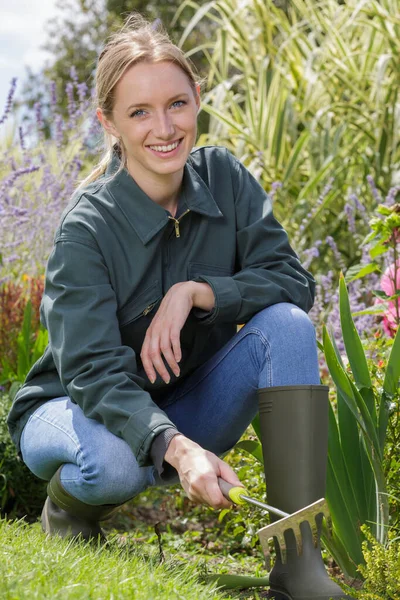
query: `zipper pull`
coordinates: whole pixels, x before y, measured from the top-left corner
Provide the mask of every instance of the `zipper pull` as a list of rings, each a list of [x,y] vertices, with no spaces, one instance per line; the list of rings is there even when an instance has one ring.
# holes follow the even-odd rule
[[[174,220],[175,230],[176,238],[178,238],[180,237],[179,220],[175,219]]]
[[[149,306],[145,308],[142,314],[144,315],[142,316],[145,316],[151,311],[154,306],[155,306],[156,302],[153,303],[149,305]]]

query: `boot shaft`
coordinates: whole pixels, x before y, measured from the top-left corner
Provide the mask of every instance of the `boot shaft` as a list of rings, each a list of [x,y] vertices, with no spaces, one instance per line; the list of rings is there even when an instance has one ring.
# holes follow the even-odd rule
[[[268,503],[287,512],[292,513],[317,500],[325,495],[328,440],[328,412],[329,406],[328,387],[320,385],[299,385],[258,389],[261,434],[267,490]]]

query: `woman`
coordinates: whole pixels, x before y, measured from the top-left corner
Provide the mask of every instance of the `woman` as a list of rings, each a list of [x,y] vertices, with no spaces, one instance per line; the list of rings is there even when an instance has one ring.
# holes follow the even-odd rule
[[[193,148],[196,138],[196,119],[200,104],[199,87],[185,56],[160,32],[134,15],[106,46],[99,59],[96,78],[98,117],[104,129],[107,151],[104,159],[78,190],[62,216],[48,264],[40,318],[49,332],[49,345],[20,390],[9,417],[9,428],[27,466],[39,477],[50,482],[42,519],[43,529],[50,534],[82,534],[86,539],[102,533],[99,524],[113,510],[151,485],[180,481],[190,499],[218,508],[230,505],[220,492],[217,477],[240,486],[237,476],[219,456],[233,446],[257,413],[257,390],[262,387],[319,384],[315,332],[306,314],[313,304],[314,282],[291,249],[285,232],[274,218],[268,196],[241,163],[221,147]],[[236,324],[247,323],[238,333]]]

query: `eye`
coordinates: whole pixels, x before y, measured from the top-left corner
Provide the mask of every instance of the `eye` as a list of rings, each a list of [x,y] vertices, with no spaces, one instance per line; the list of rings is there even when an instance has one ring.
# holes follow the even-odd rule
[[[145,111],[142,109],[138,109],[131,113],[130,117],[140,117],[144,115]]]
[[[187,104],[186,102],[182,100],[179,100],[172,103],[174,104],[170,105],[175,108],[178,108],[182,106]]]

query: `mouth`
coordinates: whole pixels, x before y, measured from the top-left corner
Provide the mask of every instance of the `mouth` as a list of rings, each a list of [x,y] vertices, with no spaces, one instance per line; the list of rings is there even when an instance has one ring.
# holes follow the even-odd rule
[[[183,138],[175,141],[169,144],[159,145],[160,144],[155,145],[151,145],[147,146],[150,151],[158,156],[167,157],[173,156],[177,151],[181,144],[183,140]]]

